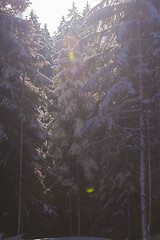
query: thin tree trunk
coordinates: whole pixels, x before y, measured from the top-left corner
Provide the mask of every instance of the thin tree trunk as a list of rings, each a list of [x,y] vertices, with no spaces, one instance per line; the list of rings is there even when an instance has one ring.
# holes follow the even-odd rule
[[[22,116],[23,112],[23,106],[24,90],[24,83],[25,73],[23,73],[23,82],[22,91],[21,108],[21,115],[22,119],[21,120],[20,137],[20,167],[19,184],[19,204],[18,221],[18,235],[20,234],[21,230],[21,225],[22,209],[22,173],[23,157],[23,114]]]
[[[142,49],[141,42],[140,27],[138,23],[138,32],[139,44],[138,48],[139,62],[139,69],[140,95],[141,100],[140,101],[140,110],[141,108],[140,117],[140,196],[141,214],[141,222],[142,240],[147,240],[146,221],[146,203],[145,184],[145,144],[144,129],[143,131],[144,125],[143,106],[142,107],[143,93],[143,81],[141,73],[142,63]]]
[[[145,145],[144,141],[143,126],[143,113],[141,113],[140,118],[140,129],[141,127],[140,134],[140,145],[141,149],[140,152],[140,184],[141,192],[140,196],[141,202],[141,216],[142,234],[142,240],[147,240],[146,222],[146,202],[145,185]]]
[[[90,207],[89,205],[90,211],[89,215],[90,213],[90,236],[92,236],[92,204],[91,197],[89,203]]]
[[[80,236],[80,193],[78,191],[78,236]]]
[[[130,195],[128,192],[128,240],[131,240],[131,220],[130,207]]]
[[[23,148],[23,120],[21,120],[21,128],[20,132],[21,130],[20,145],[20,175],[19,190],[19,207],[18,222],[18,235],[20,234],[21,226],[21,219],[22,211],[21,213],[22,207],[22,164],[23,158],[22,160]]]
[[[72,209],[71,202],[71,198],[69,196],[69,207],[70,221],[70,238],[72,235]]]
[[[149,129],[148,132],[148,173],[149,189],[149,210],[148,225],[148,237],[150,237],[151,225],[151,213],[152,199],[152,195],[151,197],[152,193],[152,187],[151,172],[151,164],[150,149],[150,140]]]
[[[77,209],[78,217],[78,236],[80,236],[80,181],[79,176],[80,178],[79,173],[79,159],[77,162],[77,175],[78,189],[77,203],[78,207],[77,205],[78,211]]]

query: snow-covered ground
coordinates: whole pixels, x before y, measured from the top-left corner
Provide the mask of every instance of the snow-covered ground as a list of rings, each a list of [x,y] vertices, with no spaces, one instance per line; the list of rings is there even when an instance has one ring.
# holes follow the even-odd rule
[[[64,237],[62,238],[43,238],[39,239],[39,238],[37,239],[33,239],[36,240],[110,240],[112,239],[104,238],[90,237]],[[24,239],[18,236],[14,236],[16,237],[6,238],[2,238],[5,240],[22,240]]]
[[[90,237],[66,237],[62,238],[50,238],[36,239],[37,240],[110,240],[112,239],[104,238]]]
[[[89,237],[66,237],[62,238],[47,238],[29,239],[32,240],[114,240],[112,239],[105,238]],[[0,239],[7,240],[25,240],[22,238],[17,236],[9,238],[1,238],[1,236],[0,234]],[[149,238],[149,240],[160,240],[160,234],[156,234],[158,235],[154,235],[154,236]]]

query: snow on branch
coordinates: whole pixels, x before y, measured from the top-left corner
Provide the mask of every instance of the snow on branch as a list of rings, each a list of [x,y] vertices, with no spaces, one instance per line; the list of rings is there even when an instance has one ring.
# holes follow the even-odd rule
[[[50,85],[54,83],[47,77],[41,73],[40,72],[36,72],[35,75],[35,80],[39,83],[45,84],[49,84]]]
[[[6,108],[4,109],[13,110],[18,109],[20,108],[16,105],[12,103],[11,102],[9,99],[1,95],[0,96],[0,101],[1,99],[0,106]]]
[[[102,77],[104,77],[105,73],[109,70],[109,66],[105,66],[101,68],[96,73],[88,79],[84,87],[83,88],[84,92],[85,91],[93,90],[95,82],[101,78]]]
[[[70,89],[67,90],[60,96],[58,100],[59,104],[65,103],[63,104],[67,105],[69,100],[70,99],[73,97],[73,91]]]
[[[89,17],[91,15],[96,11],[104,7],[106,3],[107,6],[108,0],[102,0],[102,1],[90,10],[87,14],[85,18],[85,19]],[[110,4],[111,6],[111,3]]]
[[[75,119],[74,128],[74,135],[75,137],[79,137],[81,132],[82,126],[83,128],[84,122],[81,120],[83,119],[77,118]]]
[[[25,11],[25,10],[30,4],[29,0],[7,0],[6,2],[6,0],[1,4],[1,8],[5,10],[7,10],[7,12],[12,13],[16,13]],[[9,7],[10,6],[12,7]]]
[[[32,56],[31,55],[25,48],[22,44],[18,43],[20,44],[20,47],[19,58],[23,58],[22,59],[24,58],[31,61]]]
[[[1,88],[9,89],[12,90],[12,85],[9,83],[7,82],[9,81],[1,80],[0,85]]]
[[[0,29],[0,37],[1,41],[0,48],[1,52],[7,54],[9,58],[11,54],[18,50],[18,57],[21,58],[21,62],[18,64],[22,67],[24,67],[22,62],[22,58],[23,59],[31,60],[32,56],[30,54],[25,48],[22,43],[18,40],[16,38],[13,34],[5,29],[1,28]]]
[[[3,72],[3,79],[8,79],[12,77],[17,75],[18,74],[19,76],[20,73],[21,72],[16,69],[9,66],[5,66],[7,67],[4,67]],[[5,82],[6,86],[6,88],[10,88],[8,85],[10,84],[7,82]]]
[[[120,112],[122,108],[125,107],[126,109],[126,105],[131,105],[135,104],[141,100],[141,97],[140,96],[138,97],[131,98],[126,100],[126,99],[121,103],[117,106],[115,106],[115,111],[116,111],[120,110]]]
[[[96,116],[96,117],[91,118],[87,120],[81,130],[83,135],[84,134],[86,134],[84,133],[91,129],[95,129],[100,127],[103,121],[104,120],[98,117],[100,116]]]
[[[110,48],[106,55],[105,55],[104,59],[105,61],[109,61],[110,59],[114,59],[113,58],[118,52],[120,48],[119,46],[115,46],[115,47]]]
[[[143,19],[145,15],[145,20],[149,22],[154,20],[154,19],[159,22],[160,25],[160,15],[158,11],[153,5],[150,1],[140,0],[142,1],[138,1],[137,3],[143,12]]]
[[[86,70],[89,64],[92,64],[99,59],[97,58],[103,56],[104,53],[100,53],[95,55],[94,55],[86,59],[81,63],[78,66],[74,67],[69,67],[64,70],[62,71],[64,72],[60,71],[65,75],[69,75],[70,73],[70,78],[71,76],[74,81],[77,77],[78,79],[79,73],[81,73]],[[81,83],[80,85],[82,85]]]
[[[2,52],[9,53],[12,49],[12,52],[14,48],[15,49],[19,44],[18,40],[15,37],[12,33],[1,27],[0,28],[0,38],[1,40],[0,49]]]
[[[105,111],[106,110],[111,100],[111,98],[113,95],[114,94],[119,95],[123,92],[127,92],[129,94],[134,95],[136,92],[132,85],[132,83],[127,81],[127,77],[122,77],[124,78],[120,78],[122,79],[118,81],[119,82],[115,84],[108,90],[106,95],[100,106],[100,110],[99,113],[100,117],[104,115],[103,112],[105,107]]]
[[[84,167],[84,172],[85,176],[89,179],[92,179],[94,171],[97,171],[98,169],[98,165],[95,160],[91,159],[92,158],[88,158],[81,161],[81,162],[83,169]]]
[[[77,44],[76,44],[72,50],[73,51],[78,50],[76,49],[80,50],[81,53],[83,49],[83,45],[87,45],[88,41],[90,41],[94,40],[95,36],[100,33],[95,33],[97,32],[93,33],[90,33],[86,36],[80,39]]]
[[[111,4],[107,3],[105,7],[101,8],[94,12],[87,18],[85,23],[88,25],[93,25],[97,23],[101,20],[103,21],[107,19],[108,20],[113,17],[114,17],[114,14],[119,14],[123,12],[125,8],[126,3],[124,2],[117,3],[117,1],[112,1],[113,3]]]
[[[0,143],[8,140],[8,138],[3,129],[3,127],[1,123],[0,126]]]
[[[50,90],[47,86],[44,90],[47,96],[53,100],[58,100],[58,96],[56,95],[54,91]]]
[[[122,23],[116,25],[115,27],[117,39],[116,40],[120,42],[124,42],[126,39],[126,37],[130,29],[132,29],[135,24],[136,24],[137,20],[133,19],[129,20],[127,20],[122,22]]]
[[[128,58],[129,48],[126,44],[121,50],[117,56],[117,60],[116,61],[119,65],[123,67],[127,67],[129,64],[127,60],[128,60]]]
[[[114,13],[113,14],[114,6],[107,6],[98,10],[87,18],[86,20],[86,24],[88,25],[92,25],[100,21],[101,20],[106,20],[104,19],[112,17]]]
[[[44,203],[43,207],[43,211],[49,214],[50,215],[55,214],[53,215],[57,215],[56,211],[52,208],[54,207],[49,206],[48,204]]]
[[[85,59],[84,63],[87,64],[91,63],[89,62],[93,63],[93,61],[97,61],[99,59],[97,58],[103,56],[104,53],[99,53],[94,55],[93,55],[89,57],[86,59]]]
[[[30,28],[30,26],[27,21],[21,18],[16,17],[15,15],[7,14],[6,12],[2,11],[0,11],[0,22],[3,24],[1,25],[3,28],[7,28],[9,31],[14,32],[15,28],[20,28],[21,31],[25,31]]]
[[[97,37],[101,37],[102,38],[104,36],[111,35],[112,31],[113,33],[113,28],[108,28],[110,29],[106,29],[99,32],[96,32],[90,33],[79,40],[77,44],[76,44],[72,50],[72,51],[79,50],[81,52],[83,52],[83,46],[88,44],[89,42],[93,42]]]

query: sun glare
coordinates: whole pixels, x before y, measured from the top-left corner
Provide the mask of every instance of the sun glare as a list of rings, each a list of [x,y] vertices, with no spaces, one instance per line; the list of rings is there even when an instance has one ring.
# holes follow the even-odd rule
[[[39,22],[43,24],[42,25],[46,23],[48,26],[49,31],[52,33],[57,30],[63,15],[66,17],[68,13],[68,9],[71,9],[73,0],[57,0],[59,1],[51,0],[30,0],[32,4],[28,10],[28,14],[32,8],[33,9],[39,18]],[[82,12],[87,2],[87,0],[83,0],[79,1],[80,0],[74,0],[76,5],[79,12]],[[95,5],[97,2],[94,0],[90,0],[89,2],[91,6]]]

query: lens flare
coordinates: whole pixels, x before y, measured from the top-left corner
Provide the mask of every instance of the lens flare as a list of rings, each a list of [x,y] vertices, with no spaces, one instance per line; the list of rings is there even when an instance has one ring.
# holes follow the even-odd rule
[[[91,188],[87,188],[86,191],[87,193],[91,193],[94,192],[94,188],[93,187]]]
[[[71,50],[70,55],[70,60],[73,62],[75,59],[73,52]]]

